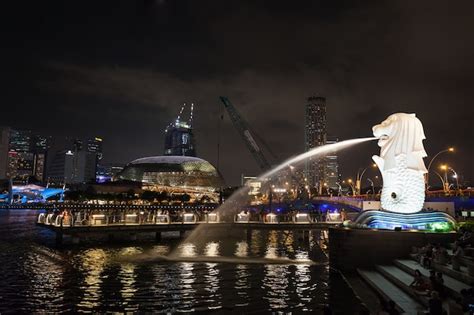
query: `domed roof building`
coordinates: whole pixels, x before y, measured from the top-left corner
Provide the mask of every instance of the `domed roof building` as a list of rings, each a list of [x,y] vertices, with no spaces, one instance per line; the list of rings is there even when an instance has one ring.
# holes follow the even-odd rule
[[[123,170],[117,176],[118,180],[141,182],[144,189],[156,191],[166,191],[174,193],[186,193],[198,198],[202,195],[207,195],[216,193],[222,182],[221,177],[215,167],[211,165],[208,161],[195,157],[185,156],[155,156],[137,159],[127,164]]]

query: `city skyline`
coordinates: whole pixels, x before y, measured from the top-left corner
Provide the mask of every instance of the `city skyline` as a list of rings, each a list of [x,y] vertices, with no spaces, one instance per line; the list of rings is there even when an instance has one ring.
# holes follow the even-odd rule
[[[470,107],[473,62],[467,56],[474,50],[467,31],[473,23],[463,2],[447,9],[442,3],[420,2],[404,8],[389,2],[330,5],[310,1],[299,5],[276,1],[268,6],[243,2],[236,6],[230,3],[206,2],[201,5],[187,1],[125,1],[96,3],[87,1],[80,4],[36,4],[21,16],[5,20],[13,30],[2,53],[2,86],[9,88],[0,96],[1,104],[10,104],[0,119],[0,124],[50,134],[62,133],[80,137],[100,135],[105,139],[104,155],[107,162],[127,162],[140,157],[161,154],[163,146],[162,131],[182,102],[198,103],[194,127],[199,156],[215,164],[218,123],[223,112],[218,96],[226,95],[276,152],[280,161],[304,151],[304,99],[313,92],[325,96],[328,101],[328,134],[337,135],[340,140],[369,136],[373,124],[394,112],[415,112],[425,126],[427,138],[425,145],[429,157],[448,147],[456,147],[456,153],[439,156],[435,164],[447,163],[467,180],[473,181],[472,150],[465,138],[472,134],[469,123],[473,116]],[[229,183],[238,183],[241,174],[256,175],[260,171],[224,113],[225,118],[221,126],[221,171]],[[371,163],[367,155],[378,150],[374,142],[339,155],[339,167],[346,178]],[[19,8],[12,4],[11,12],[19,12]],[[214,7],[211,13],[204,7]]]

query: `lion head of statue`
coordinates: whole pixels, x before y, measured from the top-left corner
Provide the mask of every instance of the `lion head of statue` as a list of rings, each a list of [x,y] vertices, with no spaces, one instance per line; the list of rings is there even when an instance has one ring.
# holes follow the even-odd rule
[[[415,114],[400,113],[396,113],[391,115],[381,123],[373,127],[373,135],[379,139],[378,144],[381,148],[380,157],[383,161],[383,170],[386,170],[397,167],[396,157],[402,154],[406,155],[407,168],[426,173],[427,171],[422,158],[427,156],[422,142],[425,138],[424,132],[422,124]]]

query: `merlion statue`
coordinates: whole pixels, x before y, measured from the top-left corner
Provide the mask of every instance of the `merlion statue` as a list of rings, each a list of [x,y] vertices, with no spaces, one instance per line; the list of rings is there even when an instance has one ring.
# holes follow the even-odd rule
[[[373,133],[375,137],[379,138],[378,145],[381,147],[380,156],[375,155],[372,157],[381,172],[383,180],[383,184],[381,196],[381,206],[383,210],[400,213],[412,213],[420,211],[422,209],[425,197],[425,189],[424,174],[428,172],[422,159],[427,156],[422,142],[425,138],[422,124],[415,114],[400,113],[396,113],[389,116],[385,121],[373,127]]]

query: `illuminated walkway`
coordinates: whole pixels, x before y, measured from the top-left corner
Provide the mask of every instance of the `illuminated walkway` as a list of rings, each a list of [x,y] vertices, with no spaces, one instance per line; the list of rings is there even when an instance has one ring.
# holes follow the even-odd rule
[[[186,232],[202,225],[207,229],[212,228],[236,228],[250,231],[256,229],[279,230],[299,230],[306,231],[324,229],[342,223],[337,221],[329,222],[315,222],[305,213],[296,214],[292,217],[282,217],[290,220],[283,221],[276,215],[271,213],[266,215],[263,221],[251,221],[249,214],[241,213],[226,221],[222,220],[214,213],[206,214],[203,220],[198,220],[198,215],[191,213],[185,213],[179,216],[149,212],[137,212],[114,214],[99,213],[91,214],[80,212],[73,215],[66,213],[57,214],[51,212],[38,214],[37,225],[55,231],[58,243],[62,242],[62,234],[77,237],[92,234],[102,234],[127,233],[131,234],[155,232],[157,239],[161,239],[161,232],[177,231],[182,235]]]

